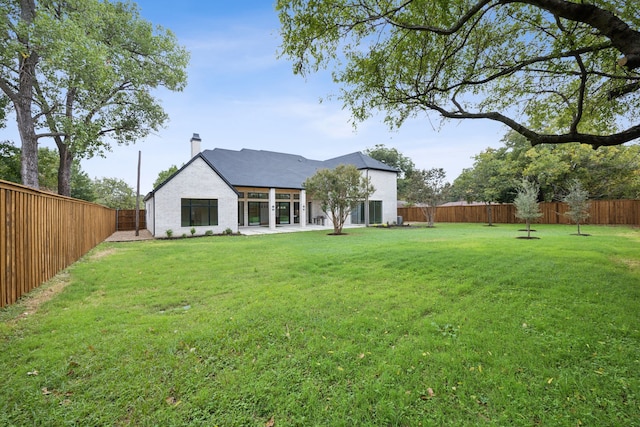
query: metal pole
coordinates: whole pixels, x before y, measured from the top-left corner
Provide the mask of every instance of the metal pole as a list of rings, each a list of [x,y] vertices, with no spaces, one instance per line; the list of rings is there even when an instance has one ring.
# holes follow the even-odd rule
[[[140,180],[141,158],[141,151],[139,151],[138,161],[137,180],[137,184],[136,207],[136,215],[135,222],[136,226],[135,230],[135,236],[139,236],[139,210],[140,188]]]

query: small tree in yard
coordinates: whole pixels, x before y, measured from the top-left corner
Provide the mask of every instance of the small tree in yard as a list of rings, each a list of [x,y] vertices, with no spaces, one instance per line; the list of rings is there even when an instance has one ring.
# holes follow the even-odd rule
[[[588,200],[589,194],[587,190],[583,189],[580,181],[576,180],[569,185],[569,193],[562,199],[568,205],[569,209],[565,214],[567,216],[575,223],[577,224],[577,234],[581,236],[580,227],[580,223],[589,217],[590,202]]]
[[[542,216],[539,206],[538,199],[539,186],[537,184],[525,179],[524,178],[517,190],[517,194],[514,200],[514,204],[516,208],[516,217],[526,221],[527,238],[531,239],[530,230],[531,232],[530,225],[531,221]]]
[[[440,204],[445,200],[447,191],[449,188],[449,184],[445,182],[446,172],[441,168],[434,168],[427,170],[417,170],[412,172],[408,179],[409,183],[407,187],[407,200],[419,205],[427,220],[427,227],[434,227],[436,208]]]
[[[359,170],[354,165],[340,165],[333,169],[320,169],[302,184],[311,198],[320,201],[322,209],[329,214],[333,223],[334,235],[342,234],[343,227],[352,210],[356,208],[360,202],[364,201],[375,191],[368,178],[363,177]]]

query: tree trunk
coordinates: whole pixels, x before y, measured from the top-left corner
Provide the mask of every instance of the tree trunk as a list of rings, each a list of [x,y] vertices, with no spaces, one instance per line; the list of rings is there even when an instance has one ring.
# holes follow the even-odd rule
[[[14,103],[19,133],[21,140],[21,176],[22,184],[37,189],[39,188],[38,171],[38,142],[35,133],[35,128],[32,116],[31,104],[31,100],[30,96],[23,96],[22,93],[19,97],[18,102]],[[20,92],[23,92],[21,87]]]
[[[39,188],[38,175],[38,144],[35,132],[35,125],[32,112],[33,91],[36,69],[39,59],[38,55],[29,48],[29,37],[25,33],[18,35],[18,40],[24,51],[19,53],[19,85],[17,91],[10,95],[15,108],[18,127],[22,145],[21,158],[21,176],[23,184],[35,188]],[[21,19],[27,27],[31,25],[35,16],[35,0],[20,0]]]
[[[434,221],[435,211],[434,213],[435,208],[430,206],[427,210],[427,218],[428,222],[427,226],[430,228],[434,227]]]
[[[73,160],[73,156],[67,145],[63,143],[57,144],[59,153],[58,182],[58,194],[71,197],[71,171]]]
[[[488,226],[492,226],[492,208],[491,203],[490,201],[487,205],[487,206]]]

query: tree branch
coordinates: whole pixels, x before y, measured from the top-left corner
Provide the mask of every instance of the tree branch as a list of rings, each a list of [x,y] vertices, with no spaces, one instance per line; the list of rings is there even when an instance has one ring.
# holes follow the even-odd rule
[[[481,0],[470,8],[463,16],[459,18],[457,22],[448,28],[442,28],[438,27],[403,23],[392,19],[388,17],[389,13],[379,15],[376,19],[384,18],[389,23],[397,27],[409,30],[429,32],[444,35],[450,35],[455,33],[461,29],[472,17],[481,12],[483,8],[494,0]],[[394,13],[408,5],[412,1],[407,1],[405,4],[395,9]]]
[[[461,111],[453,112],[431,103],[422,103],[423,107],[436,111],[444,117],[452,119],[488,119],[502,123],[524,136],[531,142],[532,146],[543,144],[559,144],[572,143],[576,142],[590,145],[594,148],[619,145],[640,138],[640,125],[633,126],[624,131],[618,133],[607,135],[601,135],[585,134],[578,132],[572,132],[557,135],[553,134],[540,134],[526,127],[512,119],[498,112],[476,113],[472,113]]]
[[[617,63],[629,70],[640,67],[640,32],[630,28],[628,24],[611,12],[592,4],[574,2],[563,0],[500,0],[501,4],[516,3],[529,4],[546,10],[554,15],[571,21],[584,23],[596,29],[611,41],[614,47],[625,55]]]
[[[576,61],[577,62],[581,72],[580,83],[577,102],[577,111],[575,112],[573,120],[570,126],[571,133],[577,133],[577,128],[582,118],[583,113],[585,96],[586,90],[586,86],[588,74],[585,66],[580,55],[575,55]]]
[[[443,90],[449,90],[466,85],[480,85],[488,83],[501,77],[515,73],[530,65],[556,59],[561,59],[571,57],[575,57],[582,54],[597,52],[612,47],[611,43],[604,43],[602,44],[573,50],[552,55],[542,56],[531,58],[520,63],[504,69],[481,80],[474,80],[476,81],[466,80],[462,81],[446,89],[440,89]],[[542,72],[549,72],[543,69]],[[583,75],[580,71],[579,75]]]
[[[608,94],[608,100],[612,100],[623,97],[623,96],[640,90],[640,82],[632,82],[634,83],[629,83],[621,87],[610,90]]]

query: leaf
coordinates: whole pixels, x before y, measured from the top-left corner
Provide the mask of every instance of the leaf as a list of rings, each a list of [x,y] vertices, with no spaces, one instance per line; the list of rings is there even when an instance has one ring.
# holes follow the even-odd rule
[[[425,395],[420,395],[420,399],[423,400],[427,400],[436,396],[432,388],[430,386],[427,390],[427,394]]]
[[[170,396],[165,399],[165,400],[168,405],[173,406],[178,406],[181,402],[182,401],[178,400],[173,396]]]
[[[265,427],[274,427],[275,425],[275,419],[273,415],[265,424]]]

